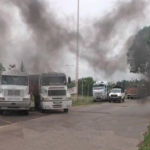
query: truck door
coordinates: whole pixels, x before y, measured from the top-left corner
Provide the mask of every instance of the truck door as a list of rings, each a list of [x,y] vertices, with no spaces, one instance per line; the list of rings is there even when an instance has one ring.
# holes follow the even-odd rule
[[[105,87],[105,99],[107,99],[108,88],[106,84]]]

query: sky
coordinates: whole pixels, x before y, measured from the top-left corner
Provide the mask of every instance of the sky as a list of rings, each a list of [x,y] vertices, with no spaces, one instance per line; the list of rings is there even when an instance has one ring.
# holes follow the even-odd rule
[[[22,0],[24,1],[17,0],[13,0],[10,2],[4,0],[0,2],[0,34],[2,35],[0,38],[0,48],[1,54],[0,58],[5,67],[8,68],[9,64],[17,64],[18,67],[22,59],[28,72],[33,74],[36,73],[44,73],[50,71],[64,72],[74,80],[75,79],[76,53],[76,42],[77,20],[77,0]],[[80,25],[79,58],[79,78],[92,76],[96,80],[102,80],[112,82],[123,80],[131,80],[144,78],[144,76],[130,73],[126,55],[127,50],[130,42],[130,37],[134,36],[141,29],[145,26],[149,25],[149,19],[147,14],[150,14],[148,0],[92,0],[80,0],[80,19],[79,17]]]
[[[80,0],[80,28],[81,30],[85,27],[92,24],[90,21],[91,20],[95,20],[100,18],[103,17],[104,14],[111,12],[111,10],[115,9],[116,3],[119,1],[117,0]],[[130,73],[128,65],[127,69],[122,72],[118,71],[106,78],[105,75],[104,73],[103,75],[103,71],[99,70],[97,73],[93,71],[92,67],[85,61],[84,61],[81,56],[79,59],[79,77],[86,77],[90,76],[94,77],[95,80],[107,80],[115,82],[115,81],[127,79],[127,80],[140,79],[145,77],[141,74],[139,75],[133,73]],[[50,5],[54,10],[58,18],[62,19],[62,20],[66,18],[67,15],[68,19],[70,16],[72,23],[68,23],[76,29],[76,25],[77,5],[77,0],[62,0],[64,1],[56,0],[48,0],[50,4]],[[69,65],[76,65],[76,60],[74,56],[71,56],[67,63]],[[148,25],[148,20],[143,20],[143,21],[140,25],[141,29],[144,25]],[[66,68],[66,70],[70,72],[75,71],[75,68],[72,66]],[[79,49],[80,53],[89,53],[84,49],[83,51],[82,46],[80,46]],[[119,45],[118,43],[118,48],[121,47],[122,42]],[[132,28],[136,28],[138,26],[134,25],[133,26],[135,26]],[[114,53],[118,51],[118,49],[115,50]],[[126,32],[133,32],[130,30]],[[131,0],[127,0],[125,1],[129,1]],[[124,0],[119,0],[122,1]]]

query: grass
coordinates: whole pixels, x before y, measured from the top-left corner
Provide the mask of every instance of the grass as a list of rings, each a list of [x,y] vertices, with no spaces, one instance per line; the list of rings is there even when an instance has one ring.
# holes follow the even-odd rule
[[[150,125],[148,128],[148,132],[146,136],[145,137],[145,138],[139,150],[150,150]]]
[[[94,104],[93,99],[93,97],[89,97],[83,96],[85,97],[79,96],[77,101],[74,101],[74,95],[72,98],[73,102],[73,104],[71,105],[76,106],[87,105]]]

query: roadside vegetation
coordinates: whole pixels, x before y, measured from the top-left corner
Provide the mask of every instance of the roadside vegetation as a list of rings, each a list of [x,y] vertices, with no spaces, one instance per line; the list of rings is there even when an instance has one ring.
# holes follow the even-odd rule
[[[138,149],[141,150],[150,150],[150,126],[149,126],[147,136],[146,134],[143,144],[142,142],[142,146]]]
[[[89,96],[82,96],[84,97],[80,96],[79,96],[77,101],[74,101],[74,96],[72,96],[73,106],[78,106],[85,105],[96,104],[93,102],[93,98],[91,96],[87,97]]]

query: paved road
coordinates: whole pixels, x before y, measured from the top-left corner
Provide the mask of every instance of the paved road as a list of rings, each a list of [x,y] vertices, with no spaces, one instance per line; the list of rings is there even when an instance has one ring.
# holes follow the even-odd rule
[[[149,124],[150,118],[150,101],[144,104],[140,104],[133,100],[129,100],[124,103],[105,103],[101,104],[97,103],[96,105],[80,107],[73,107],[68,114],[61,113],[51,113],[41,114],[37,112],[31,112],[29,117],[25,116],[9,115],[0,116],[0,120],[1,124],[0,129],[0,150],[64,150],[138,150],[137,145],[143,138],[142,134],[146,132]]]

